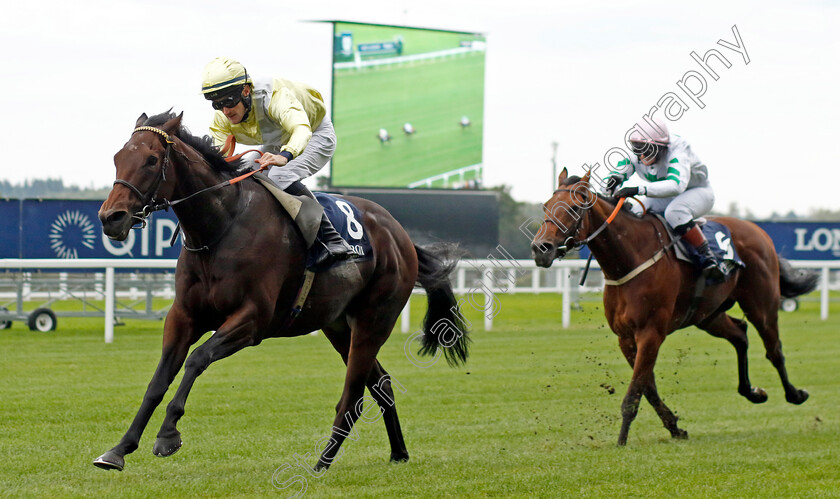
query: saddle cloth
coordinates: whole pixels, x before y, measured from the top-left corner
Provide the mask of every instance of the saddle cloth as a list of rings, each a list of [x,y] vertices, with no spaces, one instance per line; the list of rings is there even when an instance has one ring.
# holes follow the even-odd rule
[[[731,274],[733,269],[746,266],[737,254],[735,247],[731,240],[731,234],[728,227],[712,220],[698,219],[698,225],[709,243],[710,247],[719,260],[722,261],[727,271],[727,279]],[[700,266],[700,256],[693,246],[680,240],[674,247],[677,258],[692,264]],[[661,214],[653,212],[666,228],[671,239],[678,239],[679,237]]]
[[[348,201],[320,192],[314,193],[317,203],[306,196],[294,196],[277,187],[267,176],[259,173],[254,175],[255,179],[271,192],[293,219],[303,235],[306,245],[314,248],[314,242],[317,236],[322,211],[326,214],[341,237],[351,246],[358,256],[352,261],[357,262],[371,259],[373,255],[372,247],[362,221],[362,215],[356,206]],[[306,268],[311,270],[320,272],[328,269],[322,268],[315,269],[314,263],[317,257],[317,247],[307,254]],[[344,262],[338,261],[329,267],[335,266]]]
[[[362,220],[362,215],[358,208],[346,199],[341,199],[331,195],[320,192],[313,193],[317,200],[323,207],[324,211],[338,233],[351,247],[358,256],[352,261],[357,262],[371,259],[373,255],[372,247]],[[307,261],[307,268],[311,268],[314,261],[315,255],[310,252]],[[344,262],[337,262],[333,265],[337,265]]]

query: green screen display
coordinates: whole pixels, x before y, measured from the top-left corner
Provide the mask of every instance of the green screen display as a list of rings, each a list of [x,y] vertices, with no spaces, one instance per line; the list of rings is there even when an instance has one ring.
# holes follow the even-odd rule
[[[475,188],[481,185],[484,96],[485,40],[481,34],[338,22],[334,22],[333,92],[332,113],[338,144],[332,163],[331,185],[336,186],[407,188]]]

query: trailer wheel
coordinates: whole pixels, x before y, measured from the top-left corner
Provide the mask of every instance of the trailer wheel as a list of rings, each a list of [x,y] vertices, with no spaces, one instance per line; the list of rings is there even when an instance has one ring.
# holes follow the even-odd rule
[[[12,320],[0,320],[0,330],[7,329],[11,328],[12,324]],[[4,312],[8,312],[8,309],[5,307],[0,307],[0,311]]]
[[[28,325],[30,330],[35,331],[46,332],[55,330],[57,325],[57,319],[55,313],[51,310],[47,308],[39,308],[32,312],[28,317]]]

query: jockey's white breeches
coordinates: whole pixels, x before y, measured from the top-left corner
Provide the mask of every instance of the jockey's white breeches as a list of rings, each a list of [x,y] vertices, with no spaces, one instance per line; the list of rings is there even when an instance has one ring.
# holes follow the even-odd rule
[[[704,215],[711,211],[715,200],[715,195],[710,185],[691,188],[676,196],[667,198],[660,198],[642,197],[641,201],[649,211],[664,213],[664,217],[672,228],[676,228]],[[642,215],[642,209],[637,202],[632,204],[631,210],[638,215]]]

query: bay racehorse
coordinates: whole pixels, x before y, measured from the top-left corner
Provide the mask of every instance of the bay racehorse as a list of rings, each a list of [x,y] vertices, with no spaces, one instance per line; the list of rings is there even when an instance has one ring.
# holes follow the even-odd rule
[[[738,393],[755,404],[767,401],[766,391],[750,384],[747,360],[747,323],[725,313],[737,302],[764,342],[766,356],[778,372],[788,402],[801,405],[808,397],[807,391],[795,388],[789,381],[779,335],[777,315],[781,296],[794,297],[811,291],[816,287],[817,274],[794,271],[787,262],[776,254],[772,240],[761,228],[751,222],[729,217],[714,217],[716,221],[729,228],[735,249],[745,264],[725,282],[704,287],[700,300],[695,299],[697,281],[704,278],[696,267],[675,257],[666,228],[659,219],[650,214],[640,218],[626,210],[617,209],[614,199],[601,197],[591,190],[589,172],[582,178],[570,176],[564,168],[559,177],[559,187],[544,207],[546,216],[532,243],[532,253],[538,266],[549,268],[555,258],[563,258],[569,249],[587,244],[602,269],[605,279],[614,282],[605,286],[603,297],[605,315],[611,329],[617,335],[621,351],[633,370],[632,378],[621,406],[622,420],[618,443],[625,446],[631,424],[636,415],[643,394],[674,438],[687,438],[687,432],[677,426],[677,416],[661,401],[655,384],[654,367],[659,349],[668,334],[692,324],[716,337],[727,339],[735,347],[739,374]]]
[[[337,406],[331,439],[315,467],[328,468],[359,415],[366,385],[380,407],[390,443],[392,461],[408,460],[388,376],[376,358],[417,282],[427,291],[429,306],[424,324],[421,353],[435,354],[443,331],[449,335],[442,352],[451,364],[465,362],[468,351],[467,329],[457,308],[448,277],[458,258],[454,245],[415,246],[399,223],[382,207],[360,198],[344,197],[359,209],[374,253],[371,259],[351,261],[317,274],[299,316],[291,313],[304,280],[305,242],[288,213],[264,186],[250,179],[235,182],[240,163],[228,164],[207,137],[195,138],[181,124],[181,117],[167,112],[150,118],[141,115],[129,140],[115,156],[116,180],[99,213],[105,235],[123,241],[133,226],[144,221],[151,210],[171,205],[180,222],[184,242],[175,273],[175,300],[165,319],[161,359],[147,389],[136,417],[118,444],[93,462],[99,468],[123,470],[125,455],[134,451],[150,418],[183,365],[185,373],[168,408],[152,451],[159,456],[170,456],[183,444],[176,424],[183,414],[187,397],[196,379],[210,364],[271,337],[294,337],[321,329],[347,365],[343,392]],[[189,348],[210,330],[215,332],[187,357]],[[444,322],[448,328],[435,327]]]

